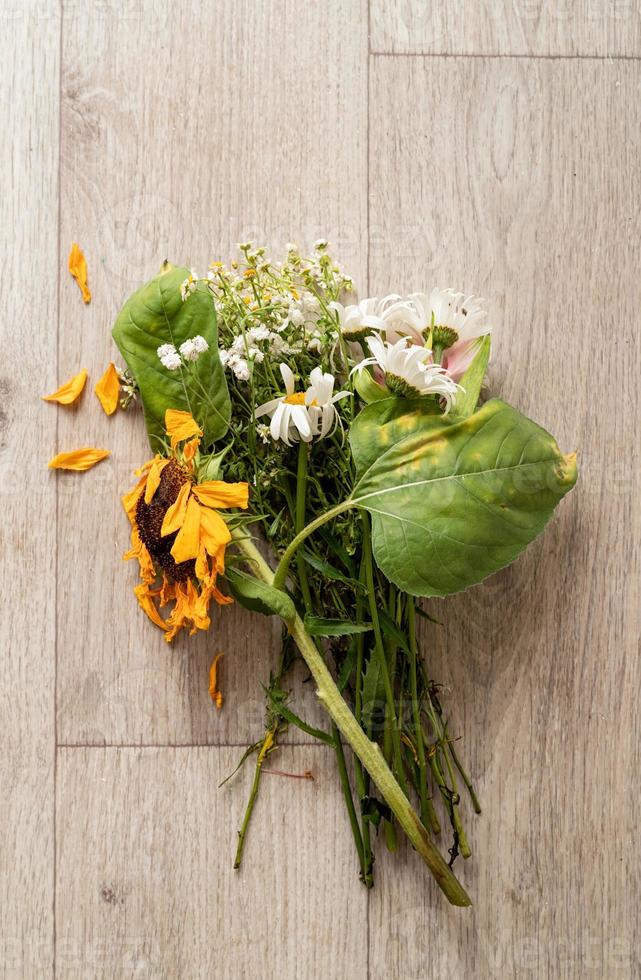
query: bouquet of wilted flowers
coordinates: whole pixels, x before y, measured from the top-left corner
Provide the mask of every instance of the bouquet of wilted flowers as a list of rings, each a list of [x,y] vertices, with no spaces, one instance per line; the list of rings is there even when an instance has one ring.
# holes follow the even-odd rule
[[[419,599],[462,591],[511,562],[542,529],[576,478],[575,455],[563,455],[549,434],[498,398],[479,403],[490,350],[490,332],[478,300],[450,290],[349,302],[353,287],[320,240],[309,259],[289,245],[285,262],[272,265],[261,248],[241,244],[238,261],[212,264],[205,279],[169,265],[128,300],[115,323],[114,338],[127,363],[126,398],[140,397],[153,453],[124,502],[132,527],[131,557],[139,560],[141,581],[135,590],[141,608],[170,641],[184,626],[192,633],[210,628],[210,607],[236,601],[255,612],[282,618],[282,656],[266,687],[266,730],[244,757],[256,753],[255,778],[235,857],[238,866],[263,764],[287,726],[294,725],[333,748],[364,884],[373,884],[374,840],[380,833],[391,850],[403,830],[453,904],[466,906],[470,900],[451,870],[456,857],[471,854],[459,809],[464,786],[477,813],[480,808],[417,642],[416,616],[431,618]],[[327,731],[314,728],[293,710],[286,675],[297,655],[305,659],[328,717]],[[449,862],[435,846],[445,820],[450,826]],[[210,690],[220,704],[214,660]]]

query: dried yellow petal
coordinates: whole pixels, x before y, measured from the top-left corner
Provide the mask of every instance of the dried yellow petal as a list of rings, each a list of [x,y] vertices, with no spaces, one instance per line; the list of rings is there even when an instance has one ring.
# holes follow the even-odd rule
[[[171,409],[167,409],[165,415],[165,428],[167,433],[171,439],[171,448],[175,449],[179,443],[193,436],[202,436],[202,431],[190,413],[178,410]]]
[[[191,495],[188,500],[184,520],[171,549],[171,554],[175,561],[179,563],[197,558],[199,552],[200,538],[200,507]]]
[[[164,517],[161,529],[161,536],[166,536],[178,530],[182,525],[185,518],[187,503],[191,489],[191,483],[187,482],[181,488],[175,501],[167,510]]]
[[[226,508],[237,507],[245,509],[248,505],[249,487],[247,483],[226,483],[222,481],[207,481],[194,487],[194,492],[200,503],[208,507],[217,508]]]
[[[117,370],[112,361],[96,385],[94,390],[106,414],[109,416],[113,414],[117,408],[120,391],[120,384]]]
[[[143,583],[134,588],[134,592],[141,607],[152,622],[160,628],[164,630],[168,627],[160,615],[155,604],[153,596],[150,592],[148,585]]]
[[[110,455],[110,451],[102,449],[90,448],[89,447],[57,454],[48,464],[48,468],[78,471],[85,471],[91,468]]]
[[[86,369],[82,369],[79,373],[75,375],[69,380],[58,388],[56,392],[43,397],[43,401],[54,402],[64,405],[69,405],[75,402],[83,391],[87,377],[87,373]]]
[[[221,691],[217,685],[217,669],[219,661],[223,657],[224,653],[219,653],[214,658],[210,667],[209,682],[209,693],[218,710],[221,709],[223,702],[223,696]]]
[[[84,254],[76,242],[73,242],[68,260],[68,270],[77,282],[82,294],[82,297],[85,304],[90,303],[92,296],[87,284],[87,266]]]
[[[149,504],[153,498],[160,483],[160,480],[163,469],[167,466],[170,461],[169,459],[164,459],[160,456],[156,456],[149,470],[146,483],[144,500],[146,504]]]

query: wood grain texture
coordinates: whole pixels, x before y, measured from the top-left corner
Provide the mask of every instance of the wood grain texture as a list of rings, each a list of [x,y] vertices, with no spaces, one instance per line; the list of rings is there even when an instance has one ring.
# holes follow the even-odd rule
[[[641,3],[637,0],[370,0],[371,49],[375,52],[418,54],[484,55],[638,57],[641,53]]]
[[[61,829],[58,838],[58,970],[68,980],[105,977],[212,978],[296,977],[305,980],[346,977],[365,980],[367,955],[366,892],[356,878],[351,839],[330,755],[318,747],[284,748],[272,765],[288,771],[313,770],[315,781],[287,779],[265,773],[241,871],[231,869],[235,842],[251,780],[249,768],[220,790],[218,784],[237,762],[237,751],[213,747],[182,749],[81,749],[60,751],[58,807]],[[320,866],[331,887],[318,888]]]
[[[356,276],[364,276],[366,212],[366,20],[364,3],[303,6],[285,2],[163,3],[129,0],[115,5],[75,5],[64,15],[63,41],[62,172],[62,242],[78,239],[87,252],[94,302],[85,309],[71,283],[62,291],[61,377],[87,366],[95,382],[115,353],[109,327],[127,294],[155,273],[165,257],[204,269],[210,259],[232,256],[235,242],[251,238],[282,248],[292,238],[307,245],[327,233]],[[235,609],[222,611],[210,635],[178,640],[170,649],[139,610],[132,592],[137,570],[121,565],[129,534],[118,496],[132,484],[132,470],[149,456],[141,420],[134,414],[105,417],[90,389],[78,411],[62,419],[60,438],[64,449],[90,442],[113,449],[112,459],[81,478],[63,478],[64,502],[59,515],[60,568],[75,571],[61,578],[59,593],[59,733],[62,743],[243,743],[257,738],[262,729],[264,710],[259,684],[276,665],[278,625]],[[228,708],[217,714],[207,692],[207,667],[216,651],[227,651],[221,672]]]
[[[639,642],[641,506],[638,444],[640,336],[639,326],[641,62],[375,58],[372,63],[370,102],[371,284],[377,292],[450,285],[484,294],[497,328],[490,387],[554,432],[563,448],[581,450],[581,480],[541,539],[512,567],[468,593],[433,604],[444,625],[422,631],[431,674],[444,684],[453,728],[478,784],[485,812],[478,820],[467,814],[474,855],[459,871],[476,904],[470,914],[451,914],[413,864],[384,860],[370,904],[371,976],[412,978],[533,976],[555,980],[583,977],[633,978],[639,975],[639,870],[634,803],[640,772],[638,697],[640,692]],[[604,388],[596,380],[602,367],[609,378]]]
[[[0,977],[50,977],[53,963],[53,808],[55,743],[54,710],[55,662],[56,479],[45,467],[56,448],[56,408],[39,400],[41,395],[56,388],[59,18],[55,4],[42,15],[42,4],[27,3],[0,8],[0,30],[12,39],[0,59],[0,84],[3,94],[0,115],[3,138],[0,147],[0,223],[3,229],[0,304],[2,323],[2,355],[0,371],[0,552],[1,659],[0,712],[2,727],[0,755]]]

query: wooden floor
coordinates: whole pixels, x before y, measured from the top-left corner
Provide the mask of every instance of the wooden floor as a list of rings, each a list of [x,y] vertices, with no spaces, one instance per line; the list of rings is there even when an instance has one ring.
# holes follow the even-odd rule
[[[0,150],[2,236],[0,402],[2,582],[0,945],[2,978],[269,978],[379,980],[639,977],[641,879],[638,847],[641,523],[639,430],[641,331],[641,8],[638,0],[476,0],[342,0],[64,0],[0,0],[3,139]],[[56,409],[38,398],[84,366],[95,381],[114,352],[109,330],[123,298],[167,258],[202,268],[244,239],[306,245],[325,234],[366,294],[449,285],[484,294],[497,329],[492,388],[555,432],[564,450],[580,449],[582,478],[545,534],[514,567],[467,594],[435,606],[444,626],[425,634],[432,674],[449,688],[453,720],[485,807],[470,827],[474,856],[458,871],[476,903],[469,912],[448,908],[412,851],[380,855],[373,892],[360,886],[332,757],[319,745],[291,738],[273,765],[287,771],[313,770],[314,782],[266,776],[240,874],[230,867],[251,773],[218,790],[246,744],[262,734],[261,682],[275,663],[277,626],[228,609],[210,636],[168,647],[138,612],[131,590],[135,572],[120,562],[128,532],[118,498],[146,453],[143,426],[132,414],[105,418],[89,387],[77,410]],[[85,475],[48,473],[45,462],[57,451],[89,444],[112,448],[112,459]],[[64,266],[73,238],[87,253],[94,300],[86,309]],[[217,714],[207,694],[207,663],[223,649],[224,710]],[[297,677],[299,711],[321,721],[310,687]]]

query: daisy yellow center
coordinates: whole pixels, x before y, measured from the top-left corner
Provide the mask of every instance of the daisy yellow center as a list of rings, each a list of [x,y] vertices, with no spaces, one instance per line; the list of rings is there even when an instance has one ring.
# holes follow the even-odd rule
[[[285,404],[296,405],[305,405],[305,392],[297,392],[290,395],[287,395],[284,400]]]

